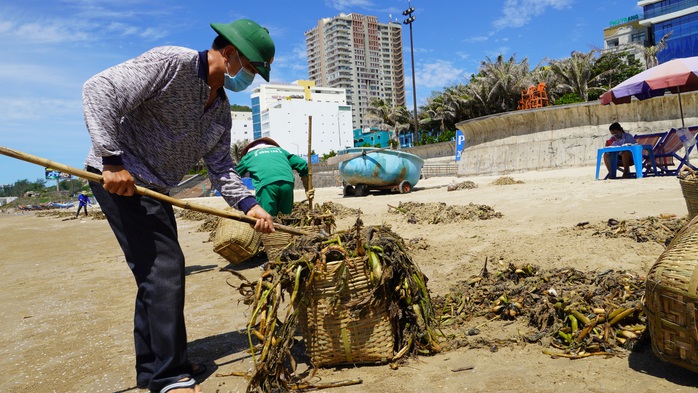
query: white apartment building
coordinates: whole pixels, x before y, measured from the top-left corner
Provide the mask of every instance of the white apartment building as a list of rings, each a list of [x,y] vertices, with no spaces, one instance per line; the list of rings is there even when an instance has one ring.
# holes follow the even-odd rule
[[[307,157],[308,149],[308,118],[312,115],[311,149],[319,156],[353,146],[352,108],[347,103],[345,89],[316,87],[313,81],[296,81],[291,84],[263,84],[252,91],[252,116],[254,139],[262,137],[270,137],[291,153]]]
[[[321,19],[316,26],[305,33],[307,50],[309,79],[315,82],[317,86],[332,87],[345,89],[347,93],[347,104],[353,107],[353,129],[372,126],[362,118],[372,99],[380,98],[396,106],[405,106],[405,88],[402,37],[402,24],[395,22],[379,23],[376,17],[352,13],[348,14],[341,13],[338,17]]]
[[[639,15],[633,15],[614,20],[609,23],[609,27],[604,29],[604,45],[602,53],[611,52],[627,52],[634,55],[636,59],[646,66],[642,48],[649,43],[649,33],[648,28],[641,25]]]
[[[232,118],[231,137],[231,146],[237,141],[247,140],[251,141],[256,138],[254,138],[252,117],[252,112],[231,111]]]

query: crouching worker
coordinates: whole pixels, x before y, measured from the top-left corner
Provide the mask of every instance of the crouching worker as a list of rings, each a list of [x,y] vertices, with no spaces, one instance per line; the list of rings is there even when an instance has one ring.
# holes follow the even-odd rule
[[[236,168],[241,175],[249,173],[255,188],[255,197],[262,208],[274,217],[279,213],[288,214],[292,213],[293,203],[294,178],[293,169],[298,173],[302,181],[307,197],[311,198],[314,194],[314,189],[309,189],[308,178],[308,163],[300,157],[290,153],[280,147],[276,141],[267,137],[263,137],[249,143],[242,151],[242,157]]]
[[[606,141],[606,146],[622,146],[628,144],[635,144],[637,143],[634,138],[630,133],[625,132],[618,122],[614,122],[609,127],[609,131],[611,134],[611,138]],[[622,151],[620,154],[620,159],[617,168],[622,167],[623,171],[623,178],[629,178],[630,176],[629,169],[630,171],[630,166],[634,165],[631,151]],[[609,174],[609,178],[616,178],[616,173],[611,173],[611,165],[610,158],[611,154],[605,152],[604,157],[604,162]]]

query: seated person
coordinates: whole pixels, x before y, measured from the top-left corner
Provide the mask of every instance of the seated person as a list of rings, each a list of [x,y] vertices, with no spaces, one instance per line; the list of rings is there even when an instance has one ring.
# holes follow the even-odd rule
[[[606,146],[621,146],[629,144],[636,144],[634,137],[629,133],[625,132],[618,122],[614,122],[609,127],[609,131],[612,135],[610,139],[606,141]],[[628,178],[631,176],[629,172],[630,166],[634,165],[631,151],[622,151],[620,154],[620,161],[617,169],[623,168],[623,178]],[[606,153],[604,156],[604,162],[609,173],[609,178],[616,178],[616,173],[611,173],[610,154]]]

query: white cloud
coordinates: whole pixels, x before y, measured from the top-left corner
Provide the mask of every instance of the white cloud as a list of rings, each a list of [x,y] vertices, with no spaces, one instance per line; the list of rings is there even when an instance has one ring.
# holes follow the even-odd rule
[[[453,84],[455,82],[460,80],[464,72],[464,69],[457,68],[452,62],[441,60],[434,60],[427,63],[419,64],[415,72],[417,91],[424,88],[429,90],[436,89],[442,89]],[[408,85],[411,86],[411,76],[405,78]]]
[[[82,115],[82,103],[80,99],[48,99],[40,97],[26,98],[0,98],[0,118],[7,122],[22,120],[42,120],[49,124],[67,116],[78,115]],[[37,111],[36,108],[43,108]]]
[[[527,24],[534,18],[544,13],[549,8],[560,10],[569,7],[573,2],[573,0],[506,0],[503,10],[503,15],[498,19],[493,22],[494,27],[500,30],[508,27],[513,28],[521,27]]]
[[[463,42],[468,43],[478,43],[487,41],[489,39],[488,36],[472,36],[474,37],[470,37],[463,40]]]
[[[495,59],[500,55],[501,55],[508,58],[510,56],[509,52],[511,48],[506,46],[501,47],[486,51],[486,55],[491,59]]]
[[[326,7],[334,8],[341,11],[345,11],[350,10],[353,8],[359,7],[368,8],[373,6],[373,2],[368,0],[326,0],[325,3]]]

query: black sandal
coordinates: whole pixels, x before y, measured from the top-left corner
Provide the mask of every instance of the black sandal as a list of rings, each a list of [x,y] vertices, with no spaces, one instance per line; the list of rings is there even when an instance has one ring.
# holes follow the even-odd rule
[[[160,393],[166,393],[170,391],[175,389],[188,388],[194,389],[196,385],[196,380],[192,378],[188,378],[188,379],[170,384],[164,387],[160,390]]]

